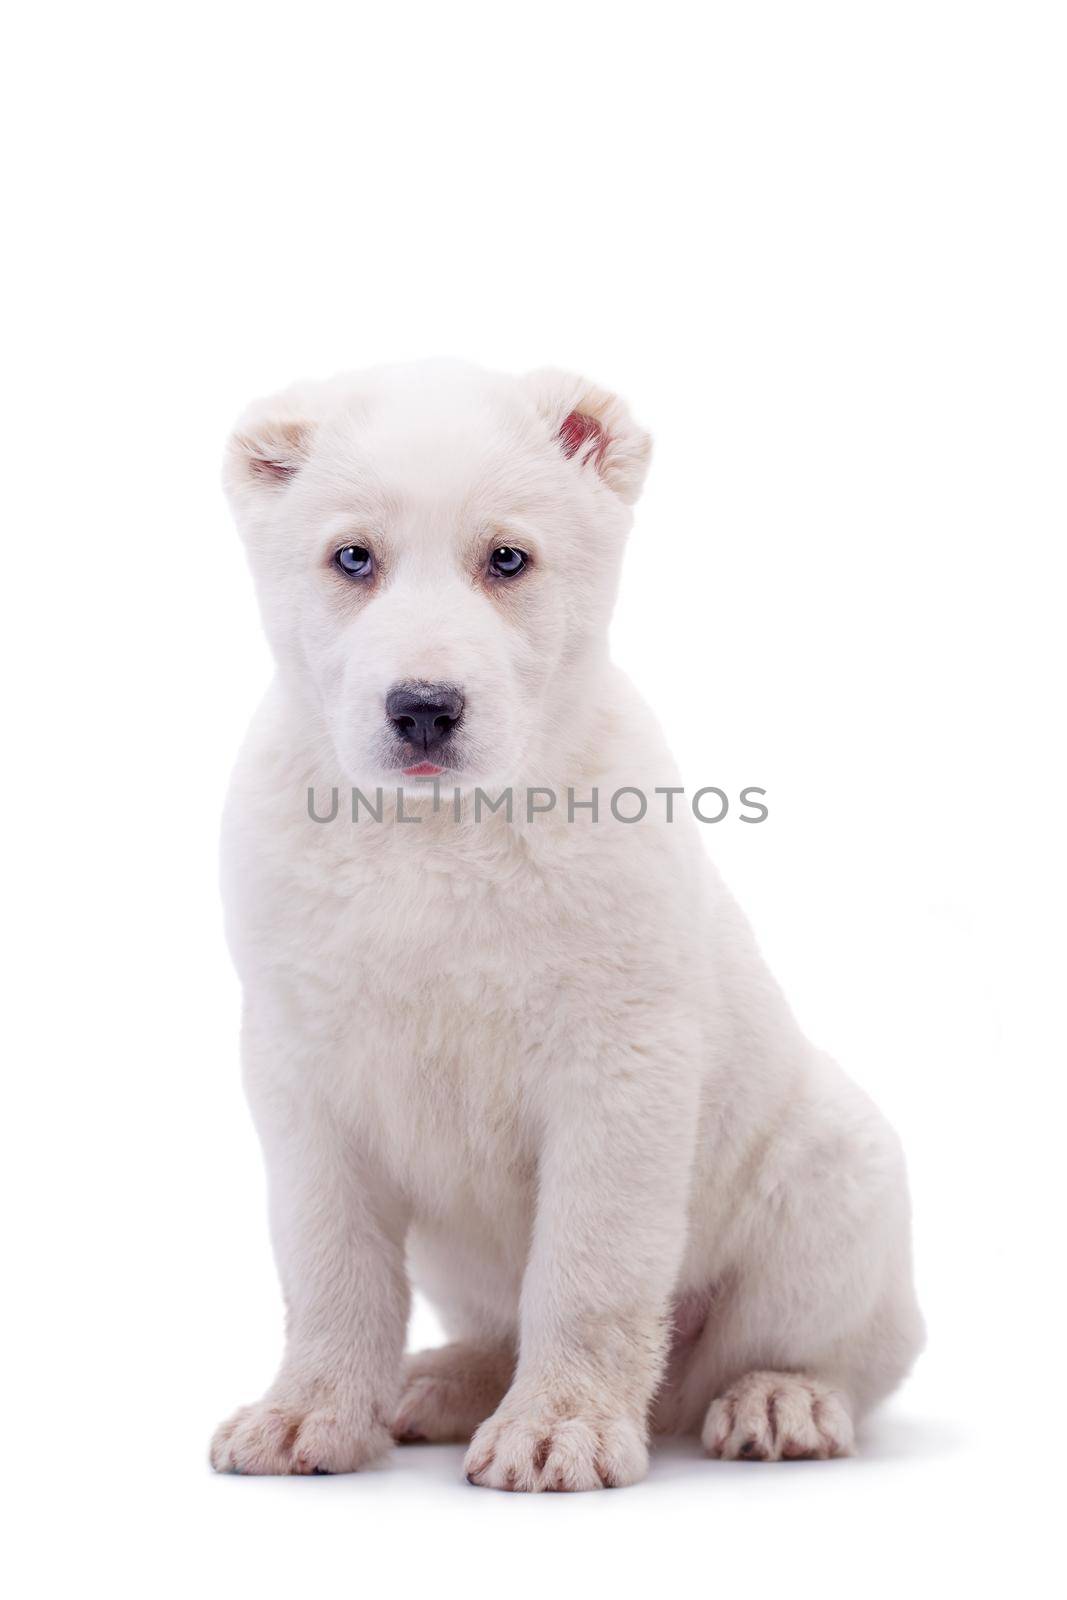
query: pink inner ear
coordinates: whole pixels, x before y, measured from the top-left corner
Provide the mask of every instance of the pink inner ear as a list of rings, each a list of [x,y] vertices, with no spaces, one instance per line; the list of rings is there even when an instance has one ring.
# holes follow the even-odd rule
[[[296,466],[279,460],[258,457],[252,459],[250,463],[253,474],[270,480],[282,482],[291,479],[297,470]]]
[[[608,440],[600,423],[594,417],[575,411],[566,417],[560,428],[558,436],[562,444],[564,456],[569,459],[585,446],[589,445],[583,456],[583,462],[593,459],[599,464]]]

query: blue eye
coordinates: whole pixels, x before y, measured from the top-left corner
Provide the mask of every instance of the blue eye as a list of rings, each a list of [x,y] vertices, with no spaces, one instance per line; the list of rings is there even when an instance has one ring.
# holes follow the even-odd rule
[[[512,547],[502,546],[493,551],[489,560],[489,569],[493,575],[503,578],[511,578],[523,571],[529,560],[525,553]]]
[[[358,579],[369,577],[373,570],[373,558],[370,551],[364,547],[352,545],[339,549],[334,559],[337,566],[347,577]]]

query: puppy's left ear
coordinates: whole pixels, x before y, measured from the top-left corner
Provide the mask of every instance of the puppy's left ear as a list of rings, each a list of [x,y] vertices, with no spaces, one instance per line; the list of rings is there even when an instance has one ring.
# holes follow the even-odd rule
[[[634,422],[623,400],[575,375],[546,368],[529,374],[526,380],[538,410],[547,423],[554,446],[580,469],[594,471],[613,492],[628,505],[636,502],[642,490],[652,451],[652,437]]]

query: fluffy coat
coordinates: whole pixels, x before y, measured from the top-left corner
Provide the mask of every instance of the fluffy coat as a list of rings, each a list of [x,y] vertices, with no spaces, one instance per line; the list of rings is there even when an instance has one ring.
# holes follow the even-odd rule
[[[564,373],[508,378],[452,366],[419,366],[302,385],[250,409],[230,442],[225,476],[279,669],[238,761],[224,825],[224,881],[229,938],[245,994],[244,1073],[268,1168],[272,1234],[287,1308],[286,1354],[269,1394],[222,1425],[211,1446],[215,1467],[253,1473],[357,1470],[400,1438],[471,1439],[465,1470],[472,1482],[520,1491],[631,1484],[646,1472],[649,1429],[699,1431],[710,1455],[767,1459],[848,1453],[856,1418],[900,1381],[922,1343],[911,1279],[908,1203],[899,1143],[866,1096],[803,1037],[683,804],[622,824],[605,801],[623,785],[651,793],[680,782],[653,717],[607,657],[607,631],[626,534],[651,447],[618,398]],[[425,780],[405,776],[384,702],[394,683],[459,684],[464,700],[436,807]],[[436,1303],[453,1343],[404,1360],[410,1280]],[[373,552],[373,576],[355,584],[337,570],[334,552],[348,544]],[[493,579],[486,560],[502,544],[530,557],[515,581]],[[386,794],[381,822],[348,813],[350,786]],[[474,812],[475,788],[494,794],[511,787],[514,814]],[[335,786],[343,799],[329,825],[308,816],[309,787],[323,806]],[[554,810],[527,815],[524,795],[535,786],[558,796]],[[599,813],[566,805],[599,791]]]

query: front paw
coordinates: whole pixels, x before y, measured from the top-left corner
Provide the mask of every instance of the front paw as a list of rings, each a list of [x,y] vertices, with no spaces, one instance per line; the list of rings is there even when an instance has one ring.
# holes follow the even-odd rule
[[[310,1401],[288,1401],[268,1396],[254,1405],[241,1408],[217,1429],[210,1446],[210,1463],[216,1471],[254,1475],[325,1474],[354,1472],[384,1455],[393,1444],[388,1428],[378,1419],[331,1402],[327,1396]]]
[[[630,1418],[584,1408],[538,1404],[527,1408],[506,1402],[474,1435],[463,1468],[471,1484],[519,1492],[576,1491],[625,1486],[639,1481],[648,1470],[648,1453],[642,1429]]]

